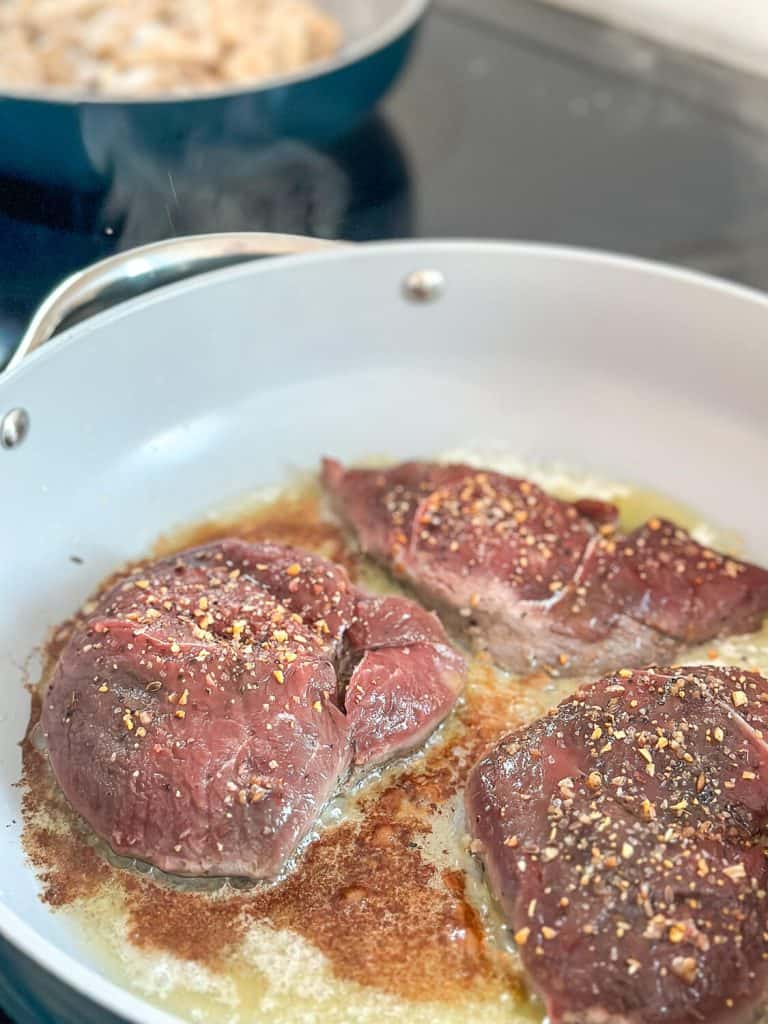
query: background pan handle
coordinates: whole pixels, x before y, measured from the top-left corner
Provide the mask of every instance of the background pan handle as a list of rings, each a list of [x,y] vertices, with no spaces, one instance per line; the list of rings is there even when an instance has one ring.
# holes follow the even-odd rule
[[[54,289],[37,310],[5,370],[15,369],[28,354],[46,342],[60,327],[77,322],[97,311],[181,279],[230,265],[263,257],[302,253],[332,249],[344,244],[300,236],[245,232],[209,234],[170,239],[135,248],[107,258],[70,276]]]

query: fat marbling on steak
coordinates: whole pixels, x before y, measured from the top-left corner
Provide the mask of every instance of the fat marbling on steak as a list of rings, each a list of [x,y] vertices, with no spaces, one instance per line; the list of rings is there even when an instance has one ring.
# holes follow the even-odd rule
[[[72,806],[117,853],[142,859],[173,873],[274,877],[310,830],[323,806],[352,766],[372,765],[418,745],[452,708],[462,684],[463,661],[449,645],[439,621],[412,602],[398,597],[374,599],[355,588],[343,568],[315,555],[283,546],[227,540],[148,564],[110,589],[67,643],[43,699],[42,722],[55,775]]]
[[[621,670],[581,689],[542,719],[501,740],[471,771],[466,792],[467,823],[532,982],[545,999],[551,1024],[707,1024],[753,1020],[768,974],[768,863],[764,846],[768,815],[768,680],[755,673],[712,667]]]
[[[618,531],[616,507],[597,500],[564,501],[547,494],[531,482],[467,466],[412,462],[385,469],[345,469],[337,461],[324,461],[323,481],[340,515],[354,529],[363,550],[407,580],[425,600],[467,628],[474,641],[489,650],[499,664],[519,673],[539,668],[573,674],[670,659],[682,646],[724,634],[758,629],[768,610],[768,572],[705,548],[675,524],[654,518],[628,535]]]

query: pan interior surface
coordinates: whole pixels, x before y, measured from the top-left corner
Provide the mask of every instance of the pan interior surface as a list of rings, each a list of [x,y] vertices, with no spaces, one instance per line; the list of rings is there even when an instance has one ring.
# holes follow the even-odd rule
[[[642,263],[545,247],[471,243],[390,244],[230,269],[136,300],[75,328],[0,383],[0,414],[21,407],[29,414],[29,435],[15,450],[0,449],[0,476],[5,528],[0,535],[0,663],[6,695],[0,719],[0,850],[6,870],[0,888],[0,931],[54,972],[138,1022],[162,1019],[155,1009],[140,1010],[84,969],[98,962],[63,914],[52,914],[39,900],[37,882],[22,853],[18,747],[28,715],[29,697],[22,684],[39,676],[38,650],[52,627],[74,611],[98,582],[118,566],[149,551],[157,536],[316,466],[328,452],[344,459],[426,457],[454,448],[497,449],[540,462],[557,463],[666,493],[701,511],[709,521],[738,531],[749,557],[768,562],[768,530],[761,486],[768,421],[765,405],[767,300],[740,289]],[[413,301],[402,288],[409,274],[438,270],[445,284],[433,302]]]
[[[345,34],[345,48],[351,44],[359,44],[365,42],[372,36],[385,31],[397,19],[406,19],[411,11],[415,12],[424,5],[423,0],[379,0],[375,3],[361,2],[357,0],[322,0],[321,7],[337,19],[342,26]]]

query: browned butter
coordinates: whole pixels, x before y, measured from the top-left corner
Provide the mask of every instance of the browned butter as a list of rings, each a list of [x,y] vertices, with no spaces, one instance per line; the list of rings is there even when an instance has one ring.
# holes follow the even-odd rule
[[[96,963],[114,980],[186,1020],[224,1024],[410,1020],[410,1024],[464,1021],[476,1013],[487,1024],[542,1020],[542,1005],[528,996],[519,963],[467,847],[461,811],[462,783],[475,760],[499,734],[533,719],[575,687],[575,679],[512,678],[478,656],[472,660],[465,695],[454,713],[420,753],[386,768],[331,805],[314,836],[284,879],[275,885],[244,886],[213,880],[194,882],[164,878],[143,866],[115,860],[75,817],[53,783],[44,758],[29,740],[24,743],[26,848],[40,875],[47,903],[71,915],[86,932]],[[326,515],[315,481],[306,478],[273,500],[256,502],[161,538],[153,554],[164,554],[226,535],[296,544],[342,562],[364,587],[374,590],[392,589],[385,575],[358,557]],[[706,529],[695,514],[655,493],[607,484],[603,493],[621,507],[623,524],[631,527],[651,515],[667,515],[689,528]],[[689,653],[688,659],[768,666],[768,632]],[[561,474],[549,487],[567,498],[589,489],[582,479]],[[52,664],[71,626],[63,625],[48,645]],[[707,540],[733,548],[732,537],[709,530]]]

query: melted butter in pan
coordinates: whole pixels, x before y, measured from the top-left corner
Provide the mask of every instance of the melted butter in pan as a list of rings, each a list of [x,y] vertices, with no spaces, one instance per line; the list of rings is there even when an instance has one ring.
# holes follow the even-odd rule
[[[26,844],[49,903],[76,917],[95,959],[110,978],[190,1021],[242,1024],[268,1019],[282,1023],[409,1020],[409,1024],[452,1024],[478,1014],[486,1024],[541,1021],[542,1005],[527,995],[519,962],[466,843],[460,794],[472,763],[501,733],[533,720],[576,687],[578,679],[511,678],[480,656],[472,659],[466,690],[457,709],[423,750],[363,781],[347,796],[334,802],[290,873],[274,886],[241,886],[216,880],[194,882],[162,878],[145,866],[116,861],[75,818],[52,780],[44,758],[28,739],[24,746]],[[344,563],[364,587],[378,591],[394,589],[386,575],[357,556],[328,518],[314,480],[304,480],[282,493],[161,538],[153,554],[160,555],[228,535],[297,544]],[[664,515],[697,532],[701,540],[734,550],[734,537],[706,527],[691,511],[652,493],[559,472],[538,481],[565,498],[594,492],[619,504],[625,528],[654,515]],[[768,670],[768,631],[690,651],[681,661],[721,662]],[[50,645],[51,663],[69,633],[65,624]],[[501,471],[522,472],[502,462]]]

